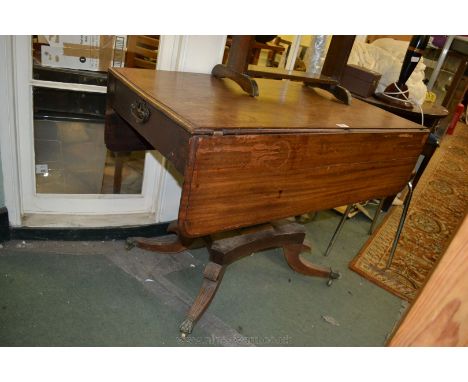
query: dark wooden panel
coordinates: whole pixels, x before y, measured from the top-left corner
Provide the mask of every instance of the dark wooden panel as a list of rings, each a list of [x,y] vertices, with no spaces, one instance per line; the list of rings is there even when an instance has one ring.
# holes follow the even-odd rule
[[[145,150],[152,150],[155,148],[150,144],[140,135],[110,107],[106,110],[105,123],[105,144],[108,149],[115,152],[123,152]]]
[[[334,35],[331,40],[321,74],[339,80],[347,63],[350,53],[354,44],[355,36],[351,35]]]
[[[192,148],[191,169],[187,173],[179,213],[179,222],[184,234],[193,237],[265,222],[316,210],[324,209],[359,201],[395,194],[403,189],[410,176],[428,133],[335,134],[264,135],[196,137]]]

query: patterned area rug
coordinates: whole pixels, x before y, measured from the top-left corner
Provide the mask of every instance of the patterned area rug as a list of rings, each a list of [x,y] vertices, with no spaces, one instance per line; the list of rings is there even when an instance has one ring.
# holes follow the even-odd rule
[[[393,207],[381,224],[350,264],[352,270],[401,298],[412,301],[436,262],[444,251],[465,215],[468,204],[468,126],[459,123],[453,136],[445,136],[440,147],[435,153],[415,189],[406,220],[391,266],[388,270],[384,270],[402,211],[402,207]]]

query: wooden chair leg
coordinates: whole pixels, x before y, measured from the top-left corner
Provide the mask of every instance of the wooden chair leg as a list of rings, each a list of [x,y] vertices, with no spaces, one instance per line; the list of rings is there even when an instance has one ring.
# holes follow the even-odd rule
[[[122,179],[123,165],[124,159],[129,156],[129,152],[116,152],[114,153],[115,157],[114,174],[113,191],[114,194],[120,194],[121,190]]]

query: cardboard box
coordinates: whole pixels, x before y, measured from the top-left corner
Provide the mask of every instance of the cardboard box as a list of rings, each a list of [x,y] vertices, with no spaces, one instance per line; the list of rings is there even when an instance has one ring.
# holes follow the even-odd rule
[[[109,67],[116,66],[122,66],[123,61],[120,57],[118,64],[114,62],[114,58],[117,42],[118,48],[123,50],[121,36],[105,35],[49,35],[45,36],[39,36],[39,41],[45,42],[49,45],[41,45],[41,64],[45,66],[83,70],[98,71],[106,71]],[[121,57],[121,52],[119,49],[118,53]]]

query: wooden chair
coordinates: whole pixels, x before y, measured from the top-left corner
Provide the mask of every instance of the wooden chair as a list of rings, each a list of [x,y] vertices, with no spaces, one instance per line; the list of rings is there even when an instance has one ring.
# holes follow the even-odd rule
[[[333,35],[324,64],[320,75],[310,75],[301,71],[289,71],[282,69],[275,69],[264,67],[260,67],[250,64],[252,48],[255,46],[255,36],[247,35],[232,36],[232,38],[229,54],[225,64],[219,64],[214,67],[211,72],[214,77],[221,78],[229,78],[238,84],[245,92],[254,97],[259,95],[259,91],[258,86],[254,78],[286,79],[303,82],[306,86],[321,88],[331,93],[338,99],[346,104],[350,104],[352,98],[350,92],[338,84],[340,80],[354,42],[355,36],[341,35]]]
[[[262,50],[268,50],[267,66],[273,66],[270,58],[275,58],[277,54],[282,54],[286,51],[287,47],[283,46],[283,45],[276,42],[280,38],[276,37],[273,42],[263,42],[254,40],[251,45],[249,49],[248,58],[248,63],[253,65],[257,65],[259,60],[260,56]],[[226,65],[233,41],[233,36],[228,36],[226,42],[225,50],[222,63]]]
[[[156,63],[159,44],[159,36],[155,35],[132,35],[127,37],[127,49],[125,61],[125,66],[128,67],[152,69],[156,69]]]

